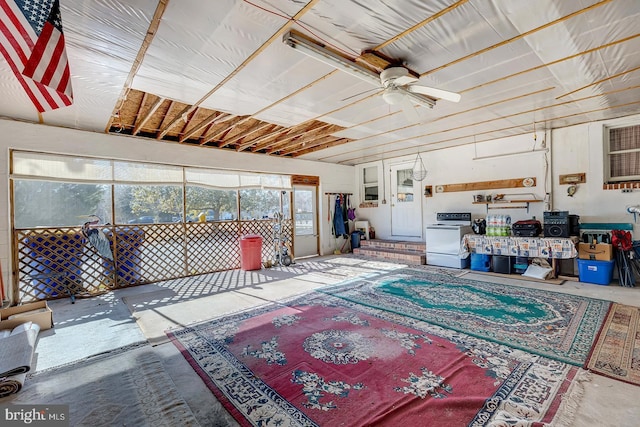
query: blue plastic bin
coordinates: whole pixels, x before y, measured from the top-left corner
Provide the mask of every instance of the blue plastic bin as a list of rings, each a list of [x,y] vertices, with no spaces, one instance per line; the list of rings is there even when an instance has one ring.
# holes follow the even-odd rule
[[[579,279],[582,282],[592,283],[602,285],[609,285],[612,280],[615,261],[614,260],[608,261],[598,261],[594,260],[578,259]]]
[[[81,257],[83,249],[81,233],[50,233],[44,232],[25,238],[24,243],[29,250],[28,265],[28,273],[31,278],[31,287],[35,289],[34,296],[38,299],[45,299],[58,296],[60,292],[67,290],[68,284],[81,280],[82,272],[82,262]]]
[[[352,249],[359,248],[360,248],[361,244],[360,246],[361,239],[364,234],[361,230],[357,230],[351,233],[351,245]]]
[[[485,254],[471,253],[470,268],[471,270],[487,272],[491,270],[491,255]]]

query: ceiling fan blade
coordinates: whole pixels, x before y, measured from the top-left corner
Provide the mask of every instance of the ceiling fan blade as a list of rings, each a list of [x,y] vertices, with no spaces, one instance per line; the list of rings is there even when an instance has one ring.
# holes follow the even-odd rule
[[[341,102],[346,101],[364,94],[367,93],[374,91],[379,91],[383,89],[379,88],[375,88],[373,89],[369,89],[358,93],[345,98],[341,99]]]
[[[418,82],[418,79],[412,76],[403,76],[396,78],[392,82],[397,86],[403,86]]]
[[[428,96],[453,102],[459,102],[461,98],[460,94],[443,90],[420,85],[410,85],[405,88],[410,92],[420,94]]]
[[[411,101],[406,95],[401,102],[400,106],[402,109],[404,115],[408,122],[413,123],[419,123],[423,120],[419,113],[418,109]]]

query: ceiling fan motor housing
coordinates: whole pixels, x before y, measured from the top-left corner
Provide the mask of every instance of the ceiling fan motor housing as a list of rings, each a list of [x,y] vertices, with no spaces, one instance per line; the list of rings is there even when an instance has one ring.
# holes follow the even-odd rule
[[[382,85],[386,88],[391,85],[393,85],[395,80],[401,77],[406,77],[410,75],[407,69],[403,67],[391,67],[384,70],[380,73],[380,77]]]

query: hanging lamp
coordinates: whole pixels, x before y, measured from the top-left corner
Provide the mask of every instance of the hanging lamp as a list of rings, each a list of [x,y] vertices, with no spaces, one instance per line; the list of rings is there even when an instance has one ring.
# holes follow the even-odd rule
[[[426,177],[428,172],[421,157],[420,153],[418,153],[412,169],[412,176],[413,180],[418,181],[423,181]]]

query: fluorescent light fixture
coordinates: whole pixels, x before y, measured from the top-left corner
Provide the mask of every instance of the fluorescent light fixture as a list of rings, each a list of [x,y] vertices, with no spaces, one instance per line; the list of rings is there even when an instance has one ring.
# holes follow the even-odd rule
[[[283,37],[283,42],[289,46],[306,55],[322,62],[341,71],[345,72],[364,81],[382,89],[380,77],[377,73],[358,65],[352,61],[337,54],[310,40],[293,32],[288,32]],[[436,101],[428,97],[413,93],[401,88],[397,88],[397,91],[402,93],[414,102],[426,107],[431,108],[435,105]]]
[[[526,151],[512,152],[493,155],[482,156],[478,157],[475,157],[471,160],[483,160],[497,158],[514,156],[534,153],[538,153],[542,152],[547,153],[549,149],[545,148],[542,148],[538,149],[530,150]]]

